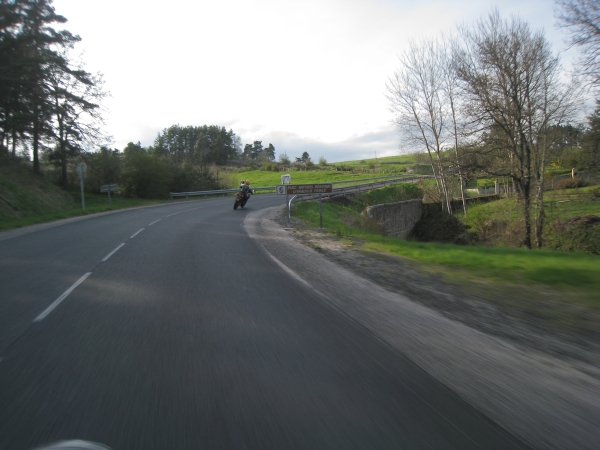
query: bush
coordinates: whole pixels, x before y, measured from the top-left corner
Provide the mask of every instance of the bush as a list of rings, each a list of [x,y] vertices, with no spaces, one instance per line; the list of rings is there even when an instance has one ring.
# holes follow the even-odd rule
[[[261,165],[261,170],[266,171],[277,171],[277,164],[272,162],[266,162]]]
[[[587,182],[579,177],[574,177],[572,178],[567,178],[557,181],[554,185],[554,189],[558,190],[576,188],[583,187],[587,186]]]
[[[558,220],[550,224],[546,238],[546,246],[552,249],[573,252],[582,252],[594,254],[600,254],[600,217],[593,215],[571,217],[567,219]]]
[[[426,215],[417,223],[407,239],[422,242],[430,242],[451,243],[464,245],[471,242],[471,236],[463,224],[455,217],[442,212]]]

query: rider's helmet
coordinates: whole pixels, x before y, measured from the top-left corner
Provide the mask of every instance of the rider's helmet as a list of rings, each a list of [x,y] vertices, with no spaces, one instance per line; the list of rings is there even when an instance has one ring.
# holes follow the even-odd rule
[[[248,180],[245,180],[245,184],[250,185],[250,180],[246,179]]]

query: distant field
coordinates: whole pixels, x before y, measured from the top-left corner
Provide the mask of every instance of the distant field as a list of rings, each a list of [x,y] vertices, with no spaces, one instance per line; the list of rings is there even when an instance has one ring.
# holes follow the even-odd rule
[[[390,163],[409,164],[414,163],[414,155],[410,154],[406,155],[402,155],[367,159],[359,160],[355,160],[333,163],[330,165],[339,166],[341,165],[346,166],[366,166],[370,164],[378,165],[382,163]]]
[[[239,179],[233,187],[237,187],[241,179],[249,179],[253,187],[266,187],[281,184],[281,174],[288,173],[291,175],[291,180],[292,184],[304,184],[334,182],[349,180],[358,180],[383,176],[386,174],[358,173],[353,173],[334,171],[322,171],[312,172],[306,171],[292,172],[273,172],[269,171],[255,170],[256,171],[240,172],[228,175]]]

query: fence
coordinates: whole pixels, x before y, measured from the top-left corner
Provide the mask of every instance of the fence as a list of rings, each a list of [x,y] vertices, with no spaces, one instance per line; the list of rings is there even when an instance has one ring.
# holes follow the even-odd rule
[[[322,194],[322,196],[330,196],[344,194],[353,192],[362,192],[360,190],[371,189],[389,184],[404,182],[414,182],[426,178],[431,178],[431,176],[400,176],[396,175],[352,180],[345,180],[333,182],[329,182],[326,184],[341,185],[349,185],[338,188],[334,188],[332,194]],[[213,190],[205,191],[186,192],[178,193],[170,192],[171,199],[178,197],[185,197],[213,195],[224,195],[236,193],[240,190],[236,189]],[[253,188],[254,191],[271,191],[275,192],[276,186],[263,187]],[[318,198],[318,195],[310,196],[298,196],[295,201],[300,201],[306,199],[303,197]],[[372,183],[363,183],[366,181],[372,181]],[[353,182],[356,185],[352,186]]]

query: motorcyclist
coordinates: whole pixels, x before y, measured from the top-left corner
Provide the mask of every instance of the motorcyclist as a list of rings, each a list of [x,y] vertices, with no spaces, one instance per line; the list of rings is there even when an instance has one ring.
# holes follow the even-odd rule
[[[240,184],[240,190],[242,193],[246,201],[250,198],[249,197],[253,192],[251,188],[250,181],[251,180],[245,179],[247,180],[242,180]]]

